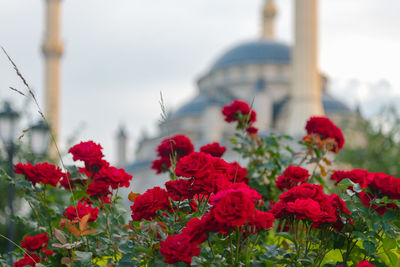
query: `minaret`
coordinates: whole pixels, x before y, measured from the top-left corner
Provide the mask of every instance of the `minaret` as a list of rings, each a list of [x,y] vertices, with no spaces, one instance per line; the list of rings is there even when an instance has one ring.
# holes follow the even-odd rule
[[[273,0],[265,0],[265,1],[262,14],[262,30],[261,35],[263,39],[272,39],[274,38],[275,30],[275,19],[277,11],[276,10],[275,1]]]
[[[289,110],[286,129],[286,133],[295,136],[303,135],[305,124],[309,117],[314,116],[320,116],[324,114],[321,95],[321,83],[317,65],[318,58],[317,31],[317,0],[295,0],[295,43],[293,48],[292,61],[292,83],[290,95]]]
[[[117,136],[117,166],[119,167],[123,167],[127,162],[126,154],[127,150],[127,135],[125,130],[123,126],[120,126]]]
[[[59,141],[59,125],[60,111],[59,113],[60,105],[60,61],[63,51],[63,47],[60,38],[60,10],[61,0],[46,0],[46,15],[44,39],[42,49],[45,60],[45,115],[53,135],[56,141]],[[51,144],[49,153],[53,159],[57,156],[54,144]]]

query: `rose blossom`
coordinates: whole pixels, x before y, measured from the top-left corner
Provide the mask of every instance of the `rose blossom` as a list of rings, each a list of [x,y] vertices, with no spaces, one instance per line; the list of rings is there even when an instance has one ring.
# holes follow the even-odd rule
[[[30,254],[29,257],[26,253],[23,258],[18,261],[14,263],[14,267],[19,267],[30,266],[35,267],[36,265],[36,263],[40,263],[40,259],[38,255],[36,254]]]
[[[131,207],[132,213],[131,217],[135,221],[139,221],[143,219],[147,220],[151,220],[155,218],[157,210],[171,210],[171,208],[169,200],[168,193],[165,189],[161,189],[160,187],[155,187],[151,189],[148,189],[145,193],[135,198],[134,203]]]
[[[219,157],[220,158],[225,153],[226,149],[226,147],[222,146],[217,142],[213,142],[215,143],[208,144],[200,147],[200,151],[211,155],[215,157]]]
[[[250,124],[256,121],[256,115],[255,111],[250,109],[249,105],[245,102],[240,100],[234,100],[231,104],[223,107],[222,113],[225,117],[225,121],[228,122],[238,121],[238,115],[239,113],[243,115],[244,116],[248,116],[250,112],[250,116],[248,118],[248,123]]]
[[[160,248],[161,253],[164,257],[166,263],[170,264],[174,264],[181,261],[189,265],[191,264],[191,260],[193,256],[199,256],[200,252],[200,248],[196,247],[198,246],[191,242],[189,236],[184,234],[177,234],[172,236],[168,236],[165,241],[161,241]]]
[[[72,154],[73,156],[73,160],[75,161],[80,160],[84,162],[86,167],[93,167],[98,165],[102,165],[102,160],[103,156],[101,144],[97,144],[92,141],[88,141],[86,142],[81,142],[78,144],[70,148],[68,152]]]
[[[230,228],[242,225],[247,221],[251,219],[255,212],[255,205],[251,198],[251,191],[243,188],[230,188],[232,189],[225,190],[218,192],[215,196],[210,202],[213,206],[211,211],[217,222],[228,225]]]
[[[153,161],[152,168],[158,173],[168,170],[171,165],[170,158],[176,156],[176,160],[178,160],[182,157],[188,155],[194,151],[194,147],[189,138],[184,135],[176,135],[172,137],[162,140],[156,150],[158,158]]]
[[[97,218],[99,213],[99,209],[96,207],[97,208],[92,208],[91,204],[78,202],[78,204],[76,207],[72,206],[68,207],[63,214],[65,216],[70,220],[78,220],[82,219],[85,215],[90,214],[89,222],[94,222]]]
[[[276,187],[282,191],[285,189],[289,189],[292,188],[300,183],[306,182],[310,176],[309,171],[301,167],[295,166],[289,166],[282,175],[278,177],[276,183]]]
[[[333,152],[337,152],[339,150],[343,148],[345,142],[341,129],[334,124],[328,117],[311,117],[307,122],[305,128],[307,132],[307,134],[317,134],[322,138],[320,139],[330,138],[334,139],[336,143],[337,147],[337,151],[333,151]]]
[[[25,164],[19,163],[15,165],[14,172],[18,174],[23,174],[27,180],[31,181],[33,185],[40,182],[54,186],[56,186],[60,179],[66,176],[68,174],[63,173],[60,168],[46,162],[40,163],[33,165],[31,163]]]
[[[131,178],[132,180],[132,175],[126,173],[124,169],[120,169],[113,167],[109,167],[105,168],[102,168],[94,177],[95,181],[105,181],[110,186],[114,189],[116,189],[119,187],[129,187],[130,183]]]
[[[35,251],[46,247],[49,240],[47,233],[42,233],[44,234],[39,234],[35,236],[28,236],[24,238],[21,244],[21,248],[25,248],[30,251]]]

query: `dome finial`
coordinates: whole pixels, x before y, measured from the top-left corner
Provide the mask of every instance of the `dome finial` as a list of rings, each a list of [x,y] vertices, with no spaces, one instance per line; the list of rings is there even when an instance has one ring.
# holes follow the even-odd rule
[[[262,13],[262,28],[261,37],[264,39],[272,39],[274,38],[275,28],[275,18],[277,11],[276,7],[275,2],[274,0],[265,0]]]

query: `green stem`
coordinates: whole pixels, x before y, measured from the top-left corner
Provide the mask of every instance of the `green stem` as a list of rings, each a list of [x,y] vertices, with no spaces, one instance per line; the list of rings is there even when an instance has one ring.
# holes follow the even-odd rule
[[[240,247],[241,236],[241,232],[239,228],[240,227],[237,227],[236,232],[237,241],[236,250],[236,258],[235,260],[236,264],[239,264],[239,255],[240,249],[241,245]]]

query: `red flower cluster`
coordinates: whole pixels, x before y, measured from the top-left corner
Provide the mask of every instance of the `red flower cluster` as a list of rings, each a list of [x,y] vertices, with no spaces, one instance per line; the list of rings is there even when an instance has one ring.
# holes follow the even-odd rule
[[[72,206],[68,207],[63,214],[65,216],[70,220],[73,221],[82,219],[85,215],[90,214],[89,222],[94,222],[97,218],[99,213],[99,209],[96,207],[97,208],[92,208],[91,204],[79,202],[77,206],[76,207]]]
[[[102,148],[100,144],[97,144],[92,141],[88,141],[86,142],[82,142],[70,148],[68,152],[72,154],[73,156],[73,160],[75,161],[80,160],[84,162],[85,166],[88,170],[92,170],[94,168],[100,169],[103,165],[102,159],[103,157]]]
[[[353,182],[359,184],[362,188],[366,188],[370,182],[370,178],[368,171],[360,169],[354,169],[350,171],[344,171],[338,170],[333,173],[330,178],[332,180],[336,181],[335,185],[336,184],[337,184],[341,181],[346,178],[350,179]]]
[[[228,122],[238,121],[238,115],[239,111],[242,116],[248,116],[247,120],[250,124],[255,122],[256,120],[256,115],[255,111],[251,110],[249,105],[245,102],[240,100],[234,100],[231,104],[223,107],[222,113],[225,117],[225,121]]]
[[[392,176],[382,173],[377,173],[369,172],[365,170],[357,169],[349,171],[336,171],[331,175],[330,179],[336,181],[336,184],[346,178],[350,179],[353,182],[359,184],[362,189],[369,188],[368,192],[363,191],[358,194],[364,206],[373,208],[380,214],[384,214],[387,210],[387,208],[394,209],[399,209],[396,205],[392,204],[388,204],[383,206],[381,205],[378,206],[374,204],[371,205],[371,200],[376,198],[380,198],[386,196],[392,199],[400,199],[400,178],[395,178]]]
[[[40,182],[54,186],[58,186],[57,185],[61,178],[65,178],[68,174],[62,172],[60,168],[54,165],[46,163],[41,163],[34,165],[30,163],[27,164],[19,163],[15,165],[14,173],[21,174],[25,176],[27,180],[31,181],[33,185]]]
[[[320,140],[330,139],[328,138],[334,139],[335,143],[336,143],[335,147],[331,149],[331,151],[336,152],[343,148],[345,142],[341,129],[334,124],[329,118],[325,117],[311,117],[307,122],[305,129],[306,129],[308,135],[315,134],[316,134],[322,139]]]
[[[18,261],[14,263],[14,267],[20,267],[31,266],[35,267],[36,265],[36,263],[40,263],[40,259],[38,255],[36,254],[30,254],[29,257],[26,253],[24,257]]]
[[[284,191],[284,189],[289,189],[294,187],[300,184],[301,183],[307,182],[307,181],[310,176],[309,171],[301,167],[295,166],[289,166],[282,175],[277,177],[276,183],[276,187],[282,191]]]
[[[199,256],[200,252],[200,248],[196,245],[190,241],[189,235],[180,234],[172,236],[168,236],[165,241],[161,241],[160,252],[164,256],[166,263],[170,264],[174,264],[181,261],[189,265],[191,264],[191,260],[193,256]]]
[[[370,264],[369,261],[367,261],[363,260],[359,262],[356,266],[357,267],[375,267],[375,265]]]
[[[200,219],[196,218],[191,219],[181,233],[173,236],[168,236],[166,240],[161,242],[160,252],[164,257],[166,262],[170,264],[174,264],[181,261],[189,265],[193,256],[198,256],[200,252],[199,245],[207,240],[207,233],[212,232],[221,232],[225,233],[232,230],[236,227],[242,227],[242,230],[250,229],[250,233],[254,233],[260,230],[272,228],[275,217],[271,213],[256,210],[256,204],[261,202],[261,197],[256,190],[248,188],[250,187],[243,183],[231,184],[226,190],[219,191],[210,201],[212,205],[211,210]]]
[[[272,213],[278,218],[288,218],[292,217],[297,220],[302,220],[306,219],[314,222],[314,226],[317,227],[321,224],[326,223],[341,223],[340,214],[343,213],[350,213],[346,208],[345,203],[337,195],[333,194],[329,196],[322,192],[322,186],[305,183],[295,187],[294,187],[281,194],[279,202],[275,203],[272,209]]]
[[[215,143],[205,145],[201,147],[200,148],[200,152],[206,153],[211,155],[215,157],[222,157],[226,150],[226,147],[222,146],[217,142],[213,142]]]
[[[175,174],[178,176],[189,178],[189,182],[185,183],[185,187],[188,192],[182,195],[192,196],[198,194],[208,195],[211,193],[215,193],[220,190],[228,187],[230,184],[240,182],[248,182],[247,174],[247,170],[243,168],[237,163],[228,163],[222,159],[210,155],[202,152],[194,152],[180,159],[175,170]]]
[[[166,190],[159,187],[155,187],[148,190],[143,194],[135,198],[134,203],[131,207],[132,213],[131,218],[132,216],[133,221],[139,221],[143,219],[148,220],[153,220],[156,216],[156,211],[161,210],[171,210],[171,206],[170,204],[168,192]]]
[[[246,102],[239,100],[235,100],[229,105],[224,106],[222,110],[222,114],[225,116],[225,120],[226,122],[230,122],[237,121],[238,123],[238,128],[244,129],[245,128],[249,135],[256,134],[259,130],[251,125],[256,121],[256,112],[250,108],[250,107]]]
[[[28,236],[24,238],[21,244],[22,249],[23,248],[25,248],[29,251],[34,251],[42,249],[47,247],[47,244],[49,240],[47,233],[43,233],[35,236]]]
[[[151,168],[155,170],[157,174],[168,170],[171,166],[171,158],[176,156],[176,160],[178,160],[182,157],[191,153],[194,151],[194,147],[189,138],[183,135],[176,135],[176,136],[169,138],[164,139],[157,148],[156,152],[159,158],[153,161]]]
[[[371,264],[367,261],[363,260],[359,262],[356,266],[357,267],[374,267],[376,266]],[[338,267],[343,267],[343,265],[339,265]]]
[[[47,246],[49,239],[46,232],[45,233],[34,236],[28,236],[24,238],[21,244],[21,247],[26,249],[27,251],[25,254],[24,258],[23,258],[18,261],[14,263],[14,267],[20,267],[28,265],[35,267],[37,262],[38,263],[42,261],[45,260],[44,258],[40,259],[40,257],[36,254],[29,254],[33,252],[34,252],[38,253],[43,252],[46,256],[55,254],[53,253],[55,252],[51,250],[47,250]]]
[[[85,174],[89,179],[89,184],[86,193],[93,197],[101,200],[106,203],[110,203],[110,197],[112,194],[110,187],[115,190],[119,187],[129,187],[132,176],[126,173],[123,169],[119,169],[111,166],[108,162],[103,159],[102,148],[99,144],[97,144],[92,141],[85,142],[81,142],[68,150],[73,156],[73,160],[80,160],[85,162],[85,168],[79,168],[80,173]],[[77,183],[86,184],[86,180],[72,180],[72,184]],[[69,184],[64,182],[67,186]]]

